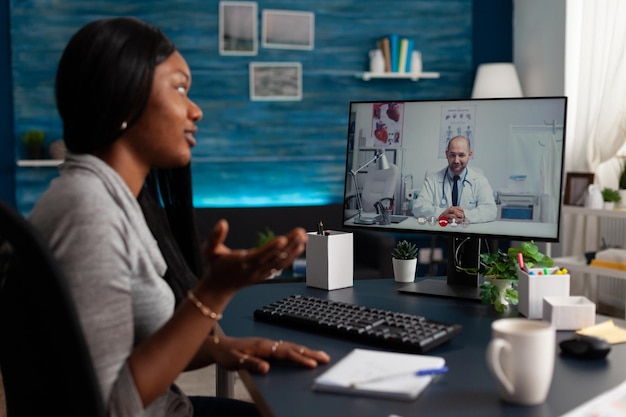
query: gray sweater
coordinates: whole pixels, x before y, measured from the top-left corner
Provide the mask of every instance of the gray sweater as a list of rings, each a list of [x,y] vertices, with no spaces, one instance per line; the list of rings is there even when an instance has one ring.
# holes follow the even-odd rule
[[[111,417],[156,416],[180,417],[192,415],[192,407],[186,396],[174,385],[145,409],[142,405],[127,360],[134,346],[154,332],[172,315],[174,308],[174,295],[162,277],[167,267],[156,242],[147,225],[139,204],[119,175],[99,158],[85,154],[69,154],[61,168],[61,176],[52,181],[49,188],[38,201],[28,218],[49,243],[67,277],[97,374],[104,400]]]

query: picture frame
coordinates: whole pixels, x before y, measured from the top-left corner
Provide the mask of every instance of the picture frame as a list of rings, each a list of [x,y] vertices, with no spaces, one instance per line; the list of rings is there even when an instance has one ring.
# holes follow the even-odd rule
[[[302,99],[302,66],[300,62],[250,62],[249,67],[250,100],[255,101],[298,101]]]
[[[220,1],[219,6],[219,54],[224,55],[247,56],[256,56],[258,53],[258,7],[257,2],[241,1]]]
[[[566,174],[566,181],[563,205],[584,206],[585,204],[585,199],[589,185],[593,184],[595,176],[594,173],[580,172],[570,172]]]
[[[293,11],[264,9],[262,15],[262,38],[261,43],[264,48],[289,49],[302,50],[310,50],[314,49],[314,24],[315,16],[313,12],[299,12]]]

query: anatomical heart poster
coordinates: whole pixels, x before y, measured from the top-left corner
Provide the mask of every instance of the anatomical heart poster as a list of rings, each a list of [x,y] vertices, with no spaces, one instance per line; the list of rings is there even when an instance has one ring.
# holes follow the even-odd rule
[[[402,146],[404,111],[404,102],[382,102],[380,103],[374,103],[372,109],[372,123],[371,136],[367,147],[374,147],[397,148]]]

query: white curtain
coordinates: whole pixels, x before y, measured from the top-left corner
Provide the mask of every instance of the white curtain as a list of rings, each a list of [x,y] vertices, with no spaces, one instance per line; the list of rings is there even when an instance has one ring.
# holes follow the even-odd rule
[[[596,183],[602,186],[616,185],[616,176],[621,171],[622,161],[616,161],[616,157],[626,142],[626,36],[626,0],[567,0],[565,92],[568,97],[568,121],[565,171],[596,172]],[[563,249],[565,253],[582,254],[585,250],[596,249],[597,235],[596,230],[587,231],[588,241],[583,243],[575,237],[580,235],[581,222],[565,218],[563,230]]]

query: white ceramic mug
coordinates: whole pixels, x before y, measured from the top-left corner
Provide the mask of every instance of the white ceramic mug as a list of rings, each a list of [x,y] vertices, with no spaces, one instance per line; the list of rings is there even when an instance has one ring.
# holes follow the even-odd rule
[[[497,320],[492,323],[492,339],[488,345],[486,358],[489,368],[496,379],[501,398],[508,402],[525,405],[536,405],[544,402],[548,394],[553,377],[556,352],[556,332],[549,322],[530,320],[523,318],[507,318]]]

